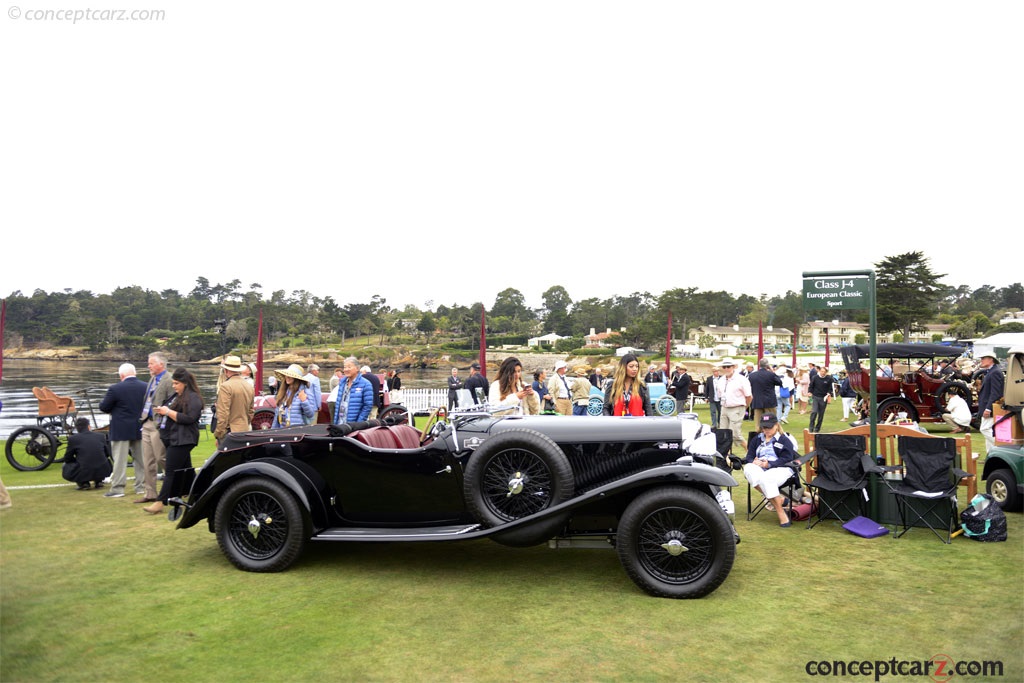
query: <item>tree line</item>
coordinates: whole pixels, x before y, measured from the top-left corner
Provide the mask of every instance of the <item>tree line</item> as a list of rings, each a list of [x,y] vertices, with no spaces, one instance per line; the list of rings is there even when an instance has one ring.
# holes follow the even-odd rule
[[[266,341],[297,339],[317,345],[370,334],[380,346],[406,340],[462,339],[471,345],[478,335],[481,316],[485,312],[489,343],[493,335],[522,339],[551,331],[571,338],[570,347],[592,331],[621,330],[622,343],[647,349],[664,348],[668,314],[672,315],[674,339],[685,339],[689,328],[706,325],[772,326],[795,329],[814,316],[804,313],[801,293],[792,291],[768,298],[681,286],[658,294],[643,292],[574,301],[563,286],[555,285],[543,292],[541,308],[526,307],[523,294],[513,287],[501,291],[488,309],[483,303],[392,307],[376,294],[367,302],[341,304],[329,296],[321,297],[305,290],[276,291],[266,296],[257,282],[244,289],[238,279],[218,285],[201,276],[189,293],[168,289],[158,292],[131,285],[98,295],[88,290],[52,292],[36,289],[30,296],[16,290],[7,299],[5,345],[84,346],[96,351],[118,348],[141,353],[165,347],[193,358],[209,357],[230,349],[254,345],[261,310]],[[946,286],[921,251],[889,257],[876,264],[878,331],[909,333],[929,323],[951,324],[950,335],[961,338],[979,336],[992,332],[1005,312],[1024,310],[1024,288],[1019,282],[1003,287]],[[868,311],[847,311],[843,320],[868,324]]]

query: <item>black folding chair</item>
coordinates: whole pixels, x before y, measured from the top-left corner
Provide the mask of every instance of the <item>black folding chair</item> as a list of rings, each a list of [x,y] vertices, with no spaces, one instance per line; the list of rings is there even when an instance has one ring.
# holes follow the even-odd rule
[[[923,525],[930,529],[940,540],[947,544],[951,543],[952,532],[958,527],[957,490],[961,479],[971,475],[955,466],[956,442],[954,438],[924,438],[900,436],[898,440],[898,448],[904,467],[903,479],[896,481],[885,480],[886,484],[895,496],[902,529],[893,538],[898,538],[905,534],[911,526]],[[945,537],[935,528],[941,524],[945,532]]]
[[[817,494],[817,520],[812,522],[812,517],[808,518],[808,529],[812,528],[825,519],[833,518],[845,522],[864,513],[866,495],[865,491],[869,480],[868,473],[877,467],[866,452],[866,442],[863,436],[818,433],[815,437],[815,450],[800,458],[804,463],[812,458],[816,460],[815,477],[806,485]]]

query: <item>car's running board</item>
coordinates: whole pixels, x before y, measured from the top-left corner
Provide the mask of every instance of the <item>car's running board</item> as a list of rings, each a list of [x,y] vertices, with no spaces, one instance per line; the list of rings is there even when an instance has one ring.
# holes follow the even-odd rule
[[[431,541],[464,539],[468,536],[474,536],[473,532],[480,530],[480,524],[463,525],[416,528],[335,528],[327,529],[311,538],[317,541],[364,541],[368,542],[377,541]]]

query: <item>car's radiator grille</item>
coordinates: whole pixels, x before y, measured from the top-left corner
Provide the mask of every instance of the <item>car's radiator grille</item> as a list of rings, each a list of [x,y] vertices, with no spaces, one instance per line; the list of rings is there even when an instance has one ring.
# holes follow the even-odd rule
[[[654,465],[673,461],[679,454],[656,448],[645,448],[635,449],[636,444],[630,444],[630,450],[623,450],[623,444],[581,444],[565,450],[574,474],[574,483],[576,492],[581,493],[609,482],[649,468]]]

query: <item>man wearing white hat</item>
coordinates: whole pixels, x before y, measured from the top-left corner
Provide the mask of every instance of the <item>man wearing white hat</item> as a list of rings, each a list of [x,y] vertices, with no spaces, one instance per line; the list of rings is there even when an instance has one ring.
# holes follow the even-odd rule
[[[567,365],[564,360],[560,360],[555,363],[554,370],[554,374],[548,382],[548,391],[554,397],[556,412],[561,415],[572,415],[572,403],[571,399],[572,393],[565,376],[567,371]]]
[[[743,436],[743,416],[752,399],[752,393],[749,381],[746,377],[737,373],[735,360],[727,357],[719,363],[724,377],[721,383],[720,397],[721,403],[720,428],[732,430],[733,441],[743,449],[747,450],[747,443]]]
[[[994,421],[992,409],[994,402],[1001,399],[1004,393],[1004,381],[1003,372],[998,363],[998,359],[991,353],[985,353],[979,358],[980,368],[986,371],[978,397],[978,409],[981,420],[980,425],[980,430],[985,440],[987,451],[994,447]]]

